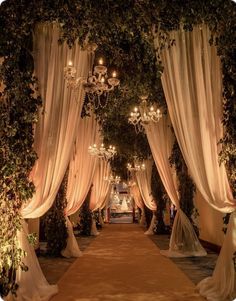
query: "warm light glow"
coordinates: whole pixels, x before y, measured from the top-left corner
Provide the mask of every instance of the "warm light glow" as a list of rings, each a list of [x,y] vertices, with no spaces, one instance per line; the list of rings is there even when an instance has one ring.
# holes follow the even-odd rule
[[[112,76],[114,79],[117,75],[116,71],[115,70],[112,74]]]
[[[136,106],[134,109],[135,114],[138,110],[138,108]]]
[[[159,114],[160,113],[160,109],[157,109],[157,113]]]
[[[70,61],[69,59],[68,66],[72,66],[73,64],[71,60]]]
[[[154,111],[154,107],[152,105],[150,108],[150,111]]]
[[[130,115],[132,118],[134,114],[133,113],[132,111],[130,114]]]
[[[104,83],[105,82],[105,78],[103,76],[101,79],[101,83]]]
[[[96,148],[96,144],[94,144],[93,147]]]
[[[99,62],[99,65],[103,65],[103,59],[101,57],[98,62]]]

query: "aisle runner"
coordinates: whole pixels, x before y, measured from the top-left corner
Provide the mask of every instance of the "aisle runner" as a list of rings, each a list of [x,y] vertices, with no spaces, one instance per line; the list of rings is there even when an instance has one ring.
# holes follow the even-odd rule
[[[83,254],[83,257],[77,259],[63,276],[58,283],[59,287],[59,294],[50,300],[53,301],[111,301],[109,300],[120,301],[201,301],[205,300],[196,293],[194,284],[167,258],[160,255],[159,250],[153,242],[143,234],[143,230],[138,225],[130,224],[115,224],[107,226]]]

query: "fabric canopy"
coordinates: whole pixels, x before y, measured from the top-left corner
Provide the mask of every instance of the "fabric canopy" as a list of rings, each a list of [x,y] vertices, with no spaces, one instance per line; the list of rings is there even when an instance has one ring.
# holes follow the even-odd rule
[[[77,76],[87,77],[91,65],[92,55],[85,51],[81,51],[77,43],[71,50],[65,42],[61,45],[58,44],[60,33],[59,25],[56,23],[51,24],[47,23],[36,26],[34,37],[34,48],[35,74],[39,81],[39,92],[42,97],[43,103],[38,115],[38,122],[35,129],[35,134],[34,147],[39,157],[31,173],[31,178],[35,185],[36,191],[32,199],[22,207],[22,218],[36,218],[42,216],[51,207],[60,186],[69,162],[74,141],[77,133],[79,120],[84,97],[84,93],[82,87],[73,92],[67,88],[63,77],[64,73],[64,68],[67,64],[69,59],[75,62],[77,69]],[[19,300],[24,300],[44,301],[49,300],[51,296],[57,293],[57,286],[50,286],[47,282],[42,272],[33,248],[29,244],[27,238],[28,230],[27,226],[23,222],[23,228],[21,233],[19,233],[19,240],[21,248],[27,251],[27,255],[23,261],[30,269],[25,273],[17,271],[17,282],[19,286],[17,293]]]
[[[227,177],[226,170],[224,164],[219,164],[218,154],[220,150],[220,145],[218,143],[223,134],[223,127],[221,122],[222,116],[222,77],[220,59],[217,55],[217,50],[215,46],[210,46],[209,41],[211,33],[206,25],[195,26],[192,32],[185,32],[182,30],[172,32],[170,36],[175,40],[176,45],[162,51],[161,57],[164,68],[164,72],[162,78],[162,83],[171,119],[178,142],[191,175],[195,182],[198,189],[204,198],[211,206],[220,211],[225,213],[232,212],[226,237],[224,242],[212,276],[203,280],[198,286],[200,293],[208,299],[216,301],[231,300],[235,290],[235,272],[232,258],[233,254],[236,250],[236,215],[235,211],[236,205],[236,201],[233,197]]]

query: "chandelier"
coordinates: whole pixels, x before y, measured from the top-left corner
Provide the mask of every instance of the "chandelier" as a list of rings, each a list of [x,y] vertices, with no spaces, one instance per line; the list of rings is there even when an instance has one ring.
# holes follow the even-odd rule
[[[136,156],[134,156],[134,162],[133,164],[129,163],[128,162],[127,167],[128,171],[132,172],[133,171],[144,171],[146,168],[145,163],[142,163],[138,161]]]
[[[118,184],[120,183],[121,179],[119,176],[115,176],[115,177],[112,175],[108,176],[110,177],[104,177],[105,182],[106,181],[110,181],[108,182],[113,185]]]
[[[103,158],[107,160],[111,159],[117,153],[115,147],[111,145],[110,144],[109,148],[105,148],[103,142],[99,148],[98,148],[96,144],[89,146],[88,151],[91,155],[98,156],[99,158]]]
[[[117,72],[113,70],[112,77],[108,78],[107,67],[103,65],[103,60],[101,57],[99,60],[99,65],[95,66],[93,71],[94,72],[90,71],[87,79],[82,77],[76,78],[76,68],[73,66],[71,60],[68,65],[68,66],[64,68],[64,77],[67,83],[67,86],[73,89],[78,89],[82,85],[84,90],[87,94],[90,102],[92,102],[96,110],[99,107],[104,107],[107,103],[108,97],[108,93],[113,90],[117,86],[119,85],[120,81],[117,77]],[[102,101],[100,100],[102,95],[104,96]]]
[[[148,122],[153,122],[157,123],[160,119],[163,116],[159,108],[155,109],[152,105],[149,109],[147,105],[147,100],[148,96],[146,95],[140,97],[141,101],[140,105],[139,107],[135,107],[133,112],[130,113],[130,118],[129,116],[128,121],[129,123],[134,125],[135,127],[136,132],[140,132],[143,131],[144,128],[143,127],[144,125],[150,123]]]

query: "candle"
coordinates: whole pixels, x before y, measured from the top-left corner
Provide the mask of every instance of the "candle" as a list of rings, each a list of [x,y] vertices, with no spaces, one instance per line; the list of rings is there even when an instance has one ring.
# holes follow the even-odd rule
[[[114,79],[117,75],[116,71],[115,70],[112,74],[112,76]]]
[[[101,57],[98,62],[99,62],[99,65],[103,65],[103,59]]]

